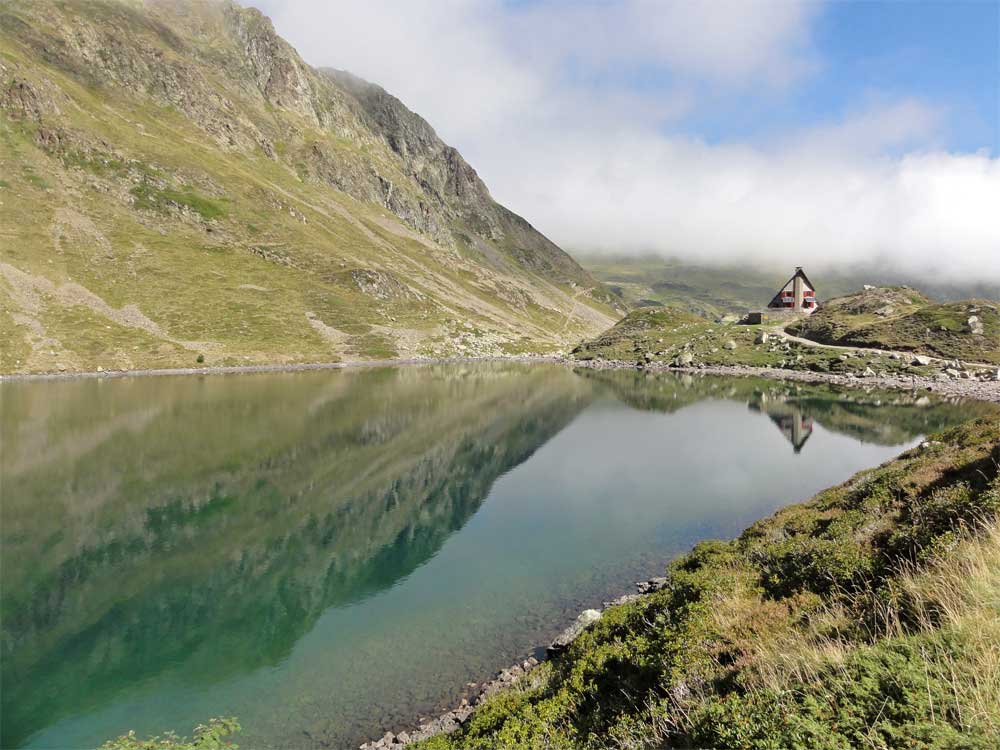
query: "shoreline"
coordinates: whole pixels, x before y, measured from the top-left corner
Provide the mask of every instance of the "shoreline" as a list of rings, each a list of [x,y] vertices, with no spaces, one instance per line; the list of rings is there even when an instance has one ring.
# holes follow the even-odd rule
[[[630,369],[640,371],[667,372],[694,375],[710,375],[746,377],[759,377],[778,380],[828,384],[858,389],[875,388],[911,391],[923,390],[947,397],[967,398],[1000,404],[1000,381],[987,381],[968,379],[950,379],[943,380],[915,375],[906,377],[894,376],[859,377],[842,374],[798,370],[756,367],[745,365],[690,367],[675,367],[665,363],[647,363],[640,366],[635,362],[616,360],[599,360],[573,361],[563,360],[577,367],[592,369]]]
[[[279,363],[271,364],[167,368],[147,368],[131,370],[76,371],[35,373],[0,373],[0,383],[63,380],[190,375],[211,375],[246,374],[277,372],[295,372],[380,367],[447,364],[458,364],[489,361],[535,363],[561,363],[563,359],[555,355],[491,355],[478,357],[459,356],[451,357],[415,357],[374,360],[350,360],[338,362]]]
[[[99,371],[0,374],[0,383],[11,382],[62,381],[85,379],[198,375],[196,376],[334,370],[363,368],[495,362],[532,364],[548,363],[587,369],[627,369],[646,372],[663,372],[694,375],[712,375],[734,377],[758,377],[779,380],[828,384],[852,388],[879,388],[910,391],[923,390],[947,397],[968,398],[1000,404],[1000,381],[987,381],[971,379],[938,379],[914,375],[906,377],[894,376],[857,377],[843,374],[739,365],[692,367],[680,367],[658,362],[639,364],[633,361],[613,360],[575,360],[561,355],[491,355],[487,356],[421,357],[284,364],[271,364]]]
[[[787,381],[821,383],[853,388],[885,388],[893,390],[926,391],[947,397],[969,398],[1000,404],[1000,381],[952,380],[943,381],[925,377],[863,377],[803,370],[786,370],[737,365],[724,367],[672,367],[665,363],[652,363],[641,365],[628,361],[599,360],[577,361],[565,358],[548,358],[547,360],[571,366],[592,369],[625,369],[694,375],[756,377]],[[524,661],[502,669],[484,682],[467,684],[473,691],[469,697],[463,698],[458,706],[442,713],[430,720],[414,722],[409,729],[386,733],[381,737],[362,743],[359,750],[384,750],[401,747],[459,729],[470,717],[479,703],[497,692],[514,688],[529,679],[529,674],[541,663],[532,656]],[[627,593],[603,604],[600,610],[586,610],[558,636],[548,648],[544,661],[564,649],[608,608],[635,601],[658,591],[668,581],[665,577],[656,577],[635,583],[637,593]]]

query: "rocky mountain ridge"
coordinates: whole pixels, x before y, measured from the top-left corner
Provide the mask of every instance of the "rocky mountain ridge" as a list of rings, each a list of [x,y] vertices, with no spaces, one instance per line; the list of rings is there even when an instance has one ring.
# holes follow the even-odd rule
[[[14,0],[0,9],[0,159],[5,177],[0,189],[3,231],[15,249],[3,255],[1,327],[12,339],[10,371],[177,365],[199,356],[211,364],[468,353],[550,351],[614,321],[608,295],[576,262],[523,219],[496,203],[474,169],[421,118],[381,88],[343,72],[309,67],[260,12],[226,0],[71,0],[67,2]],[[142,273],[137,264],[153,276],[187,278],[196,270],[203,276],[195,290],[223,304],[208,308],[189,298],[186,306],[163,310],[162,297],[185,294]],[[219,307],[284,317],[282,341],[246,321],[218,320]],[[88,346],[70,340],[66,317],[90,317]],[[357,274],[386,281],[376,295],[355,280]],[[96,332],[110,321],[121,343]]]

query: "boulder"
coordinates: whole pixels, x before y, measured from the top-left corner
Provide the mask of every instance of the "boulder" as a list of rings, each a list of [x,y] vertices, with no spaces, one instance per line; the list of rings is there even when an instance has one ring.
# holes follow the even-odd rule
[[[970,333],[974,335],[982,335],[984,332],[983,324],[979,316],[973,315],[968,318],[967,323]]]
[[[646,594],[658,591],[664,587],[668,582],[668,577],[654,577],[645,581],[637,582],[636,587],[639,594]]]
[[[761,331],[755,339],[755,344],[762,344],[767,343],[769,339],[769,334],[765,331]]]
[[[594,609],[589,609],[583,611],[572,624],[556,637],[548,647],[546,652],[549,657],[564,652],[575,639],[588,627],[599,620],[601,617],[601,611]]]
[[[931,358],[926,356],[920,355],[915,355],[912,359],[910,364],[914,366],[927,366],[931,364]]]
[[[737,344],[734,340],[730,339],[731,340],[726,341],[723,347],[727,350],[734,350],[737,348]]]

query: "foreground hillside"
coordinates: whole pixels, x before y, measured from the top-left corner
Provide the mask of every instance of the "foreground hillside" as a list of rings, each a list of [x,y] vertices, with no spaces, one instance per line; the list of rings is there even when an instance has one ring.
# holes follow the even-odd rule
[[[826,301],[816,313],[789,326],[789,332],[808,339],[828,344],[910,351],[948,359],[960,359],[1000,364],[1000,311],[996,303],[979,300],[934,303],[915,290],[903,287],[867,288],[863,291]]]
[[[391,356],[551,351],[608,327],[617,315],[602,300],[600,286],[568,256],[521,218],[493,201],[477,173],[422,120],[385,91],[342,72],[310,69],[259,12],[228,2],[185,0],[166,2],[14,0],[0,6],[0,331],[3,372],[22,372],[382,358]]]
[[[671,565],[657,592],[610,608],[560,655],[522,676],[514,687],[484,700],[453,734],[435,736],[419,745],[426,748],[568,747],[689,747],[842,749],[857,748],[994,748],[1000,733],[1000,537],[995,517],[1000,508],[1000,423],[987,418],[935,435],[919,448],[755,524],[732,542],[704,542]]]

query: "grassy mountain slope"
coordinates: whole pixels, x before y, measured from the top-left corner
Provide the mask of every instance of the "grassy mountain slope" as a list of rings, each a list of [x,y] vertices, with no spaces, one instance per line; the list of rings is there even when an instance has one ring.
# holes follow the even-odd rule
[[[199,355],[208,365],[551,350],[605,328],[615,316],[597,284],[575,262],[522,219],[495,203],[473,169],[422,120],[383,90],[343,74],[309,68],[260,13],[225,1],[176,0],[162,2],[18,0],[0,6],[0,330],[3,372],[192,365]]]
[[[536,669],[516,688],[487,699],[455,734],[437,736],[421,745],[427,748],[568,747],[584,748],[703,747],[844,750],[851,748],[993,748],[1000,733],[1000,606],[1000,533],[995,522],[1000,506],[1000,424],[989,418],[935,435],[928,444],[757,523],[732,542],[704,542],[670,566],[664,589],[633,602],[611,608],[562,655]]]
[[[815,314],[791,325],[788,330],[796,335],[824,343],[918,352],[934,356],[1000,364],[1000,311],[997,304],[978,300],[942,303],[935,303],[910,288],[882,287],[874,288],[826,301]]]

